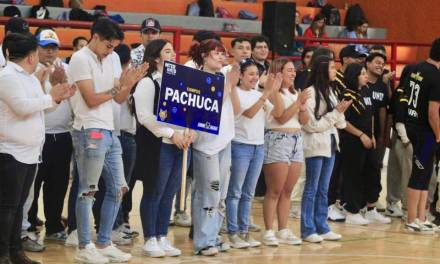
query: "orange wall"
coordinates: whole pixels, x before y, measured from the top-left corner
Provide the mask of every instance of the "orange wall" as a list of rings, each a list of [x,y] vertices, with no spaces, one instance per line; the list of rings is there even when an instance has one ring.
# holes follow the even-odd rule
[[[393,40],[421,42],[429,43],[434,39],[440,36],[440,6],[437,0],[330,0],[329,2],[340,8],[344,7],[345,3],[359,3],[366,14],[371,26],[376,27],[383,27],[388,29],[387,33],[388,39]]]

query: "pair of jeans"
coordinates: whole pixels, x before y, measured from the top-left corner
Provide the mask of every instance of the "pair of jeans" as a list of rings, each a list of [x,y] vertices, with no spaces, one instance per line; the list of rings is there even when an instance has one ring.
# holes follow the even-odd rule
[[[231,153],[232,158],[231,175],[229,183],[226,201],[227,225],[228,233],[232,234],[241,233],[247,233],[249,225],[249,218],[252,206],[252,200],[254,196],[255,190],[263,164],[264,156],[264,145],[253,145],[235,142],[232,142]]]
[[[333,152],[331,157],[327,157],[319,156],[306,158],[306,179],[301,206],[301,237],[304,238],[316,233],[319,234],[324,234],[330,231],[327,221],[328,213],[328,192],[329,184],[335,160],[335,153]]]
[[[72,153],[72,141],[70,132],[55,134],[46,134],[42,155],[43,161],[39,166],[38,172],[34,184],[34,197],[32,206],[29,212],[29,220],[33,226],[36,224],[38,209],[38,201],[41,187],[43,184],[43,198],[46,234],[53,234],[64,230],[61,219],[64,203],[64,199],[67,191],[70,171],[70,165]]]
[[[0,257],[6,256],[11,253],[15,253],[22,250],[21,241],[21,235],[23,212],[23,206],[28,195],[36,174],[37,164],[25,164],[18,161],[11,155],[2,153],[0,153]]]
[[[124,170],[125,182],[130,182],[134,167],[135,163],[136,153],[136,144],[135,140],[134,135],[123,131],[121,131],[121,135],[118,137],[122,148],[122,155]],[[106,190],[104,181],[102,176],[98,184],[99,190],[95,196],[96,201],[93,206],[93,212],[97,229],[99,231],[99,225],[101,216],[100,215],[101,210]],[[114,230],[124,223],[123,211],[123,207],[124,203],[122,202],[116,219],[114,224],[113,229]]]
[[[173,199],[181,184],[181,180],[183,157],[183,151],[178,149],[174,144],[170,144],[162,143],[161,145],[158,172],[155,182],[155,187],[153,190],[149,191],[144,188],[144,192],[141,200],[140,209],[142,225],[145,240],[154,237],[166,236],[168,233],[169,220],[171,215]]]
[[[101,210],[100,228],[97,237],[97,244],[107,245],[111,243],[111,235],[113,227],[119,208],[122,197],[122,188],[126,186],[123,172],[122,149],[119,140],[113,131],[102,129],[89,128],[91,129],[73,130],[72,136],[78,172],[79,184],[76,206],[76,215],[79,245],[84,246],[90,243],[90,225],[91,221],[90,216],[94,200],[93,194],[98,190],[98,183],[101,176],[103,177],[106,190]]]
[[[218,240],[218,235],[225,215],[222,200],[226,198],[227,190],[229,183],[231,164],[231,144],[229,144],[217,154],[210,155],[194,149],[193,152],[193,176],[192,217],[194,229],[193,236],[193,248],[196,253],[205,248],[217,246]]]

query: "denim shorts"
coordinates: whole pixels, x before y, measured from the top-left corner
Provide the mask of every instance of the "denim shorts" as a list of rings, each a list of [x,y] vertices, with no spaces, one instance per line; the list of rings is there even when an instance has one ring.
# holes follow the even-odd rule
[[[265,134],[265,144],[264,142],[265,151],[264,164],[276,163],[281,162],[285,163],[300,162],[304,162],[303,143],[302,136],[300,131],[294,133],[290,133],[268,130]]]

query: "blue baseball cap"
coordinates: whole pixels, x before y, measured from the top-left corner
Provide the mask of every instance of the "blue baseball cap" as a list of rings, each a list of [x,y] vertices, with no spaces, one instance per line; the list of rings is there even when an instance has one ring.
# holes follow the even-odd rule
[[[54,45],[58,47],[60,46],[60,44],[59,39],[57,35],[54,31],[49,29],[44,29],[46,30],[42,30],[39,35],[36,36],[39,47],[40,46]]]

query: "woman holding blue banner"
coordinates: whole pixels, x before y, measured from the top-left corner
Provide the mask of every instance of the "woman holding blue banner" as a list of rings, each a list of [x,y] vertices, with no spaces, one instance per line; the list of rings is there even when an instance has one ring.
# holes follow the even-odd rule
[[[255,88],[259,80],[259,74],[257,64],[251,59],[244,59],[240,64],[240,82],[237,88],[237,92],[240,100],[240,113],[235,122],[235,136],[232,142],[232,167],[226,202],[227,220],[227,225],[230,243],[232,248],[244,248],[261,246],[261,242],[257,241],[250,236],[248,230],[250,221],[249,217],[256,186],[263,165],[264,155],[264,128],[266,118],[270,116],[280,117],[284,110],[284,106],[282,101],[277,99],[277,95],[282,83],[282,77],[280,73],[275,76],[273,74],[269,75],[266,84],[266,89],[262,92],[257,91]]]
[[[225,199],[229,180],[229,176],[231,164],[231,141],[234,137],[234,114],[239,112],[240,104],[237,94],[236,87],[239,77],[239,69],[235,64],[226,77],[226,84],[224,89],[223,104],[221,112],[220,129],[218,136],[202,132],[198,136],[197,140],[193,143],[193,165],[194,175],[192,205],[192,216],[194,228],[193,237],[193,244],[195,253],[206,256],[212,256],[218,254],[219,250],[226,250],[219,234],[224,215],[224,206],[221,201]],[[211,39],[194,45],[191,49],[190,54],[194,61],[203,71],[215,74],[219,73],[222,67],[222,64],[225,59],[225,48],[219,41]]]
[[[302,243],[301,239],[297,238],[287,226],[288,215],[290,206],[290,197],[294,186],[300,175],[301,166],[304,161],[301,131],[301,126],[309,121],[309,116],[306,110],[306,102],[310,96],[310,92],[306,90],[302,92],[298,91],[294,88],[294,80],[296,75],[294,65],[291,60],[284,58],[278,58],[272,62],[269,72],[273,74],[282,73],[282,85],[279,94],[284,105],[285,109],[281,116],[269,119],[267,123],[265,138],[265,154],[263,167],[267,189],[263,205],[263,212],[266,231],[263,236],[263,244],[270,246],[278,246],[279,243],[291,245],[298,245]],[[278,220],[278,233],[273,232],[273,224],[276,213]]]
[[[142,173],[144,191],[141,202],[140,211],[145,243],[143,250],[145,254],[152,257],[177,256],[181,255],[181,251],[171,245],[167,238],[169,221],[171,214],[173,199],[180,186],[183,157],[183,151],[187,149],[195,138],[195,132],[191,131],[188,135],[184,135],[182,128],[158,122],[155,116],[158,102],[163,67],[166,60],[175,61],[175,54],[172,44],[166,40],[158,39],[149,43],[145,50],[144,61],[150,64],[146,77],[139,82],[133,95],[134,99],[136,116],[140,125],[136,136],[138,147],[137,173]]]

